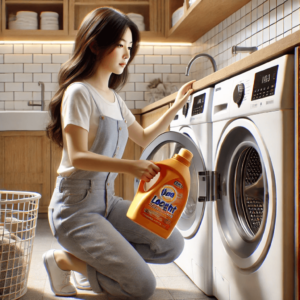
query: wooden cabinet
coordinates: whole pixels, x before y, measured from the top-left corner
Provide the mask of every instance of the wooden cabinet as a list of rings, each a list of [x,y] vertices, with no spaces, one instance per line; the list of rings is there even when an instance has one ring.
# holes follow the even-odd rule
[[[69,33],[71,36],[75,36],[82,21],[87,14],[91,11],[99,7],[106,6],[115,8],[120,10],[126,14],[129,13],[134,13],[141,14],[144,18],[145,27],[145,31],[141,31],[141,38],[144,42],[150,40],[155,41],[156,37],[164,37],[164,9],[163,0],[146,0],[142,1],[134,0],[129,1],[121,0],[69,0]]]
[[[83,19],[89,12],[98,7],[105,6],[109,6],[120,10],[127,14],[131,12],[143,15],[145,26],[145,31],[141,31],[141,42],[194,42],[211,29],[246,4],[252,0],[196,0],[190,7],[188,6],[189,0],[85,0],[2,0],[1,13],[1,34],[0,38],[3,40],[38,40],[42,41],[49,40],[73,40]],[[53,11],[59,13],[60,29],[55,31],[49,30],[8,30],[8,23],[9,15],[21,10],[34,11],[39,14],[43,11]],[[179,8],[184,5],[184,15],[172,28],[172,14]]]
[[[19,0],[2,0],[1,21],[1,25],[2,31],[1,35],[3,40],[55,40],[64,39],[68,34],[68,0],[31,0],[27,1]],[[38,13],[38,28],[41,28],[40,23],[40,13],[44,11],[48,11],[57,12],[59,15],[59,30],[11,30],[8,26],[9,16],[14,15],[19,11],[32,11]]]
[[[193,43],[211,29],[231,15],[246,4],[252,0],[229,0],[225,1],[215,0],[196,0],[189,8],[189,1],[185,0],[184,7],[184,14],[176,24],[172,28],[172,15],[177,9],[183,6],[183,0],[166,0],[165,17],[166,37],[168,41],[177,42],[186,42]]]
[[[32,191],[40,193],[42,196],[39,205],[39,212],[47,212],[50,196],[50,142],[44,131],[8,131],[4,132],[0,132],[0,189],[3,190],[26,191]]]

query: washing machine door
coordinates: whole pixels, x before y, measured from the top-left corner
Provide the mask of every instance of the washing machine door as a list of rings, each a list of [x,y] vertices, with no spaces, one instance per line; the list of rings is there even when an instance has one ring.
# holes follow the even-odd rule
[[[268,152],[263,140],[258,129],[252,121],[248,119],[241,118],[235,120],[228,125],[224,131],[218,143],[214,159],[215,163],[214,170],[220,175],[221,199],[215,203],[215,213],[218,230],[222,241],[225,248],[235,266],[243,271],[252,272],[258,269],[264,260],[268,252],[272,239],[274,233],[276,200],[274,173]]]
[[[199,190],[202,193],[204,187],[203,182],[199,181],[199,172],[205,172],[205,167],[203,159],[198,147],[192,138],[193,132],[189,127],[184,127],[178,131],[180,132],[169,131],[160,135],[150,144],[144,150],[140,158],[142,160],[152,160],[156,162],[171,158],[175,154],[179,153],[181,148],[185,148],[193,153],[193,158],[190,167],[191,182],[189,194],[186,206],[176,226],[182,234],[184,238],[189,239],[193,237],[197,232],[201,224],[205,210],[205,202],[198,202]],[[134,192],[136,193],[140,180],[135,177],[134,184]]]

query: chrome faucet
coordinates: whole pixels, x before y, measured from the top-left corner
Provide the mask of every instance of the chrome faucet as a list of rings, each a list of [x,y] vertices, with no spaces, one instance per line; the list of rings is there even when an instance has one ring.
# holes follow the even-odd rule
[[[41,104],[34,104],[33,101],[29,101],[28,104],[28,106],[41,106],[41,111],[44,111],[45,102],[44,99],[44,83],[40,81],[39,80],[38,85],[41,85]]]
[[[198,58],[203,56],[209,58],[209,59],[211,62],[212,63],[214,72],[218,71],[217,70],[217,66],[215,61],[213,57],[205,53],[199,53],[201,54],[196,54],[190,61],[188,64],[188,66],[186,68],[186,74],[184,75],[189,76],[189,71],[194,61]]]

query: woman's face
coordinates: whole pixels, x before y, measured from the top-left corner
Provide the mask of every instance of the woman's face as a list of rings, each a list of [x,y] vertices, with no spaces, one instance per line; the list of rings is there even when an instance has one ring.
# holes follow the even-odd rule
[[[101,63],[101,68],[103,68],[112,73],[117,74],[121,74],[126,66],[130,57],[130,51],[132,47],[132,36],[131,29],[127,28],[118,45],[113,51],[105,56]]]

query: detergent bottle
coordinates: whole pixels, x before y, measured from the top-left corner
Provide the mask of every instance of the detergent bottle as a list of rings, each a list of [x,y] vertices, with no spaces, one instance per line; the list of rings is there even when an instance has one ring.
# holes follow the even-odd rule
[[[159,236],[166,239],[170,236],[178,221],[179,220],[184,209],[188,198],[190,185],[190,175],[189,168],[193,155],[189,150],[183,148],[171,158],[155,163],[160,169],[158,180],[147,190],[145,190],[145,181],[141,180],[139,184],[137,192],[127,212],[127,217],[136,223]]]

